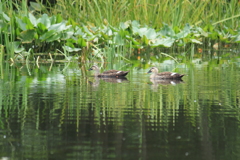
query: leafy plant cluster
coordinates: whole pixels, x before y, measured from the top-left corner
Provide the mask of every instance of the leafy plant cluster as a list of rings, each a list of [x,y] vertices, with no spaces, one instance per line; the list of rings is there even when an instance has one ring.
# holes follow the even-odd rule
[[[112,46],[117,47],[121,46],[141,49],[147,46],[154,47],[172,47],[174,44],[181,47],[189,43],[203,44],[204,38],[217,39],[229,43],[240,43],[240,30],[235,30],[225,27],[218,28],[212,25],[208,25],[203,28],[186,24],[182,29],[178,27],[172,27],[166,24],[160,29],[155,29],[146,25],[142,25],[137,21],[131,21],[121,22],[118,27],[114,27],[106,22],[100,26],[95,26],[90,23],[87,25],[77,23],[71,19],[67,21],[65,20],[59,15],[49,17],[47,14],[42,14],[39,18],[30,13],[24,16],[15,16],[10,18],[8,15],[3,13],[0,23],[1,29],[1,44],[5,45],[5,47],[13,47],[15,53],[22,53],[32,51],[32,53],[47,52],[57,52],[59,51],[65,53],[78,52],[84,47],[91,48],[100,53],[102,48]]]

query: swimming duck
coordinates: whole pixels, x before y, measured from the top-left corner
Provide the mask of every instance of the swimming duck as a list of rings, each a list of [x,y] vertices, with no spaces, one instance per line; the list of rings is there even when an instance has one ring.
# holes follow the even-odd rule
[[[184,75],[185,74],[181,74],[173,72],[164,72],[158,73],[158,68],[154,67],[153,67],[146,73],[150,73],[154,72],[153,73],[150,77],[152,79],[181,79]]]
[[[98,77],[123,77],[127,75],[129,71],[125,71],[113,70],[104,71],[103,73],[100,73],[100,70],[98,66],[97,65],[93,65],[90,69],[88,69],[89,71],[94,70],[95,72],[95,76]]]

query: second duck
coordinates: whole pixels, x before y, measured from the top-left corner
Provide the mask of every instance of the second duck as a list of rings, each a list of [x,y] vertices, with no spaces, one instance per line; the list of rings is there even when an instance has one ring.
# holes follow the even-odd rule
[[[100,70],[98,66],[97,65],[93,65],[90,69],[88,69],[89,71],[94,70],[95,72],[95,76],[98,77],[123,77],[127,75],[129,71],[125,71],[113,70],[104,71],[103,73],[100,73]]]
[[[154,67],[153,67],[146,73],[154,73],[149,77],[152,79],[181,79],[184,75],[185,74],[181,74],[173,72],[164,72],[158,73],[158,68]]]

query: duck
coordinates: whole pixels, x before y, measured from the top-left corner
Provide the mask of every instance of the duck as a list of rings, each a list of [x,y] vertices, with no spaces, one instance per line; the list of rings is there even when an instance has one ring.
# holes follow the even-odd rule
[[[119,77],[123,77],[125,76],[130,72],[128,71],[112,70],[105,71],[102,73],[100,73],[100,70],[98,66],[97,65],[93,65],[90,69],[88,69],[89,71],[94,70],[95,72],[95,77],[117,77],[115,78]]]
[[[184,75],[185,74],[181,74],[173,72],[164,72],[158,73],[158,69],[157,67],[153,67],[146,73],[153,73],[150,77],[150,79],[181,79]]]

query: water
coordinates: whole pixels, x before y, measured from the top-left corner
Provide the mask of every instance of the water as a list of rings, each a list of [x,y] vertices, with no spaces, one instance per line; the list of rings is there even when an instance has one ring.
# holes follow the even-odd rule
[[[179,160],[194,159],[200,160],[215,159],[240,159],[240,154],[239,150],[240,146],[239,118],[240,74],[238,57],[231,61],[224,60],[219,62],[213,60],[208,63],[196,61],[187,65],[173,65],[171,61],[167,60],[162,63],[157,63],[136,67],[123,66],[123,70],[130,70],[129,75],[124,79],[97,79],[90,76],[91,72],[84,76],[83,72],[79,69],[77,64],[61,64],[33,66],[27,66],[23,64],[12,66],[5,65],[3,78],[0,82],[0,101],[1,105],[0,134],[0,157],[7,159],[114,159],[175,159]],[[149,75],[145,74],[152,65],[158,66],[162,71],[171,70],[177,67],[177,72],[186,74],[182,82],[176,81],[149,81]]]

